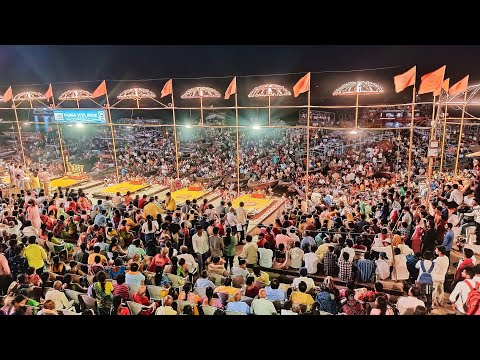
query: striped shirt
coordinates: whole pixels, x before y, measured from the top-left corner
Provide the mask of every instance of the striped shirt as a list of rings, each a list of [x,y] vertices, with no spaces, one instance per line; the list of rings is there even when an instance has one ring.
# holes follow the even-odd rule
[[[113,292],[114,296],[119,295],[121,296],[123,300],[128,300],[129,296],[129,289],[127,285],[125,284],[114,284],[114,288]]]
[[[369,282],[374,274],[375,272],[375,264],[372,260],[362,259],[357,262],[358,272],[358,280],[361,282]]]

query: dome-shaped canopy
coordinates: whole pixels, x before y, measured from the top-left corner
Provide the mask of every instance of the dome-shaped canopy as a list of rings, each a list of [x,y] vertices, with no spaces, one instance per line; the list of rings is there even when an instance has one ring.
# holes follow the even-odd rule
[[[272,84],[266,84],[255,87],[249,94],[248,97],[253,97],[284,96],[290,96],[291,92],[283,86],[282,85]]]
[[[181,97],[182,99],[201,98],[219,98],[221,97],[220,93],[216,90],[212,88],[208,87],[195,87],[187,90]]]
[[[373,82],[367,81],[353,81],[344,84],[335,90],[333,93],[334,96],[353,95],[373,95],[385,92],[379,84]]]

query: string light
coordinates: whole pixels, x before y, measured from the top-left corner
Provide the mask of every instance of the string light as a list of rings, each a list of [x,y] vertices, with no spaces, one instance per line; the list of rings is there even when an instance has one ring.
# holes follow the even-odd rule
[[[85,99],[89,99],[92,98],[92,94],[89,92],[84,90],[78,89],[71,89],[73,90],[68,90],[64,92],[60,95],[58,99],[63,101],[74,100],[72,101],[77,101]]]
[[[290,96],[291,92],[283,86],[282,85],[272,84],[266,84],[255,87],[249,94],[248,97],[263,97],[284,96]]]
[[[182,99],[203,98],[219,98],[221,97],[220,93],[216,90],[212,88],[208,87],[195,87],[187,90],[181,97]]]
[[[122,91],[117,97],[118,99],[123,100],[129,99],[130,100],[138,100],[142,99],[149,98],[151,99],[156,97],[156,95],[151,91],[147,89],[143,88],[132,88]]]
[[[46,99],[46,97],[42,94],[39,92],[29,91],[25,91],[27,92],[21,92],[14,96],[13,100],[16,101],[33,100],[42,99]]]
[[[373,95],[383,93],[384,89],[378,84],[373,82],[367,81],[352,81],[342,85],[333,92],[333,96],[354,95]]]

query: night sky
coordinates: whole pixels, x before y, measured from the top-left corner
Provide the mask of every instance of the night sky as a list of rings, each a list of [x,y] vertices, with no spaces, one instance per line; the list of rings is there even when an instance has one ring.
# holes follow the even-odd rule
[[[401,66],[392,73],[405,70],[410,66],[417,65],[417,76],[431,71],[445,64],[447,65],[447,75],[455,82],[469,72],[471,81],[480,81],[480,66],[478,66],[480,55],[480,46],[454,46],[358,45],[349,46],[345,45],[300,45],[296,46],[282,45],[263,46],[259,45],[148,45],[130,46],[122,45],[100,46],[72,45],[55,45],[17,46],[0,46],[0,86],[8,86],[12,84],[28,84],[66,82],[106,79],[110,80],[152,78],[225,76],[335,70],[346,70],[381,67]]]

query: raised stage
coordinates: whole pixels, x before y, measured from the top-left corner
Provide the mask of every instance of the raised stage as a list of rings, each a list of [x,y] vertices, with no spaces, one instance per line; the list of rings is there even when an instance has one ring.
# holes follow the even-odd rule
[[[100,198],[107,196],[113,197],[118,192],[120,192],[122,196],[126,194],[128,190],[132,194],[141,190],[147,189],[151,186],[146,183],[141,183],[137,181],[126,181],[104,188],[97,192],[91,195],[95,197]]]
[[[172,197],[175,201],[177,205],[182,205],[188,200],[192,201],[194,199],[198,199],[204,196],[209,193],[209,191],[201,190],[189,190],[189,188],[182,188],[182,189],[175,191],[172,193]],[[196,188],[194,189],[198,189],[200,188]]]
[[[274,200],[273,199],[254,197],[255,194],[245,194],[233,200],[232,204],[234,208],[238,208],[240,202],[244,202],[244,207],[250,217],[254,217],[258,216],[262,213],[273,204]]]

